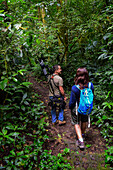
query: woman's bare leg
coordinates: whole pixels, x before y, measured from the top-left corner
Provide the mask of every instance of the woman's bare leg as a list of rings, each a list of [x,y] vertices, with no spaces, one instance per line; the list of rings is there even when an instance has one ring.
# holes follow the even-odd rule
[[[74,128],[75,126],[75,131],[77,135],[78,139],[82,138],[82,134],[81,129],[79,124],[75,124]]]

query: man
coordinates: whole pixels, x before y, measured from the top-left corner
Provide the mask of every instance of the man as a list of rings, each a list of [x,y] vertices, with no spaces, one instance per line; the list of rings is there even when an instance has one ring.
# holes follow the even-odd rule
[[[49,97],[50,101],[52,101],[54,97],[59,98],[59,96],[62,100],[63,102],[63,100],[66,101],[66,98],[63,87],[63,79],[58,75],[60,75],[62,70],[60,65],[57,65],[53,66],[53,71],[54,71],[53,75],[48,76],[49,88]],[[63,117],[64,109],[61,105],[61,107],[59,107],[59,114],[58,119],[57,121],[56,114],[56,106],[54,105],[51,106],[52,123],[54,125],[58,123],[60,124],[58,125],[62,125],[66,123],[66,121],[64,121],[64,115]]]

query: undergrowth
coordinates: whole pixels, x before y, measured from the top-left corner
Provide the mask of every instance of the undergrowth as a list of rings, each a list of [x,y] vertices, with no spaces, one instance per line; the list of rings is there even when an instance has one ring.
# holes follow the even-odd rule
[[[5,85],[5,80],[1,85],[1,91],[3,94],[3,99],[0,104],[0,123],[1,127],[0,136],[0,146],[1,144],[0,151],[1,154],[0,159],[0,169],[4,169],[8,170],[12,169],[16,170],[19,169],[23,170],[24,169],[29,169],[27,170],[39,168],[40,169],[48,169],[48,165],[50,170],[51,169],[60,169],[64,168],[69,169],[71,168],[70,164],[63,158],[63,153],[58,155],[57,157],[53,156],[48,152],[50,151],[45,150],[47,139],[48,141],[48,137],[46,134],[46,127],[48,124],[45,120],[46,114],[43,103],[38,99],[40,95],[33,93],[31,87],[29,86],[32,84],[26,81],[19,82],[14,76],[9,78],[8,77],[9,84]]]

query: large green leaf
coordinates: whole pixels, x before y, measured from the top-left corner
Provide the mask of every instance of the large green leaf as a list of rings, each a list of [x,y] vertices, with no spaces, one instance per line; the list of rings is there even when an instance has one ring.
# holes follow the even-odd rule
[[[0,89],[4,90],[7,85],[8,81],[8,79],[4,79],[3,81],[0,81]]]

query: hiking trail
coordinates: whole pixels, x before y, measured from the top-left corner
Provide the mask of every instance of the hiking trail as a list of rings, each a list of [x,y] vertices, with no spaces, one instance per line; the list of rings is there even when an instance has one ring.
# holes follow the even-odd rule
[[[32,87],[35,92],[40,95],[39,99],[44,102],[45,108],[46,113],[47,111],[48,119],[45,121],[49,122],[49,124],[47,128],[47,134],[49,137],[49,139],[47,143],[46,144],[46,148],[47,150],[51,150],[53,155],[56,155],[63,152],[63,149],[68,148],[70,149],[70,153],[67,157],[72,165],[76,168],[83,169],[106,169],[105,166],[105,158],[104,154],[106,149],[106,143],[102,136],[101,135],[99,130],[95,125],[91,125],[91,127],[86,129],[86,136],[85,143],[86,149],[83,151],[80,150],[76,145],[76,136],[75,132],[74,127],[71,123],[71,113],[69,107],[68,108],[69,102],[69,96],[66,102],[66,108],[64,111],[64,120],[66,120],[66,124],[61,126],[60,127],[57,123],[54,127],[51,122],[51,117],[50,108],[48,105],[48,99],[49,101],[48,94],[48,85],[46,81],[39,81],[39,82],[34,78],[36,77],[29,76],[29,80],[32,84]]]

